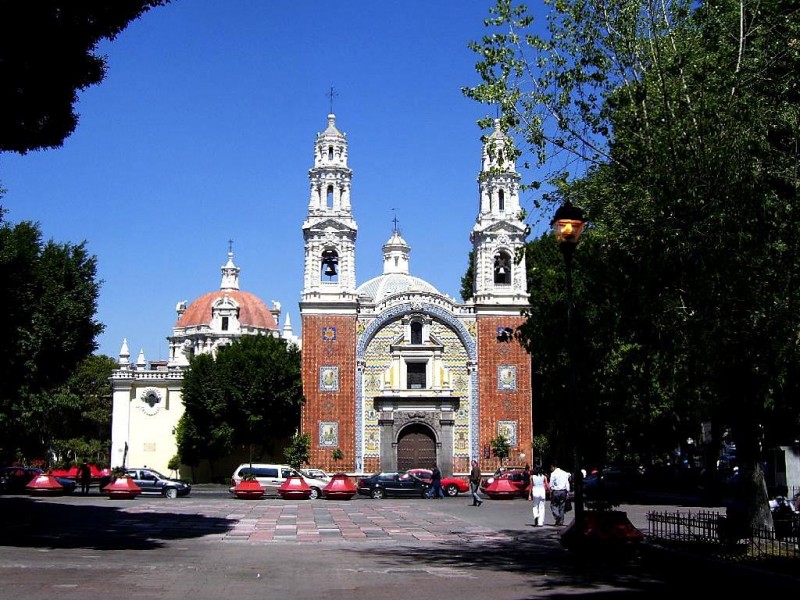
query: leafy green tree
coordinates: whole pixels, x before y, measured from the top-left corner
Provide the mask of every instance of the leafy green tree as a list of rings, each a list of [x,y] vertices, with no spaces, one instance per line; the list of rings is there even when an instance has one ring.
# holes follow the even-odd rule
[[[500,459],[501,463],[510,455],[510,446],[508,440],[501,433],[498,436],[490,440],[490,444],[494,456]]]
[[[98,43],[104,39],[112,40],[133,21],[152,8],[165,4],[170,0],[86,0],[78,2],[67,0],[50,0],[46,2],[22,2],[6,1],[0,4],[0,102],[4,108],[0,115],[0,151],[10,151],[24,154],[31,150],[60,147],[77,126],[78,116],[73,109],[79,92],[102,81],[106,73],[106,58],[95,53]]]
[[[461,285],[460,294],[462,301],[466,301],[472,298],[473,294],[474,276],[474,251],[470,251],[469,254],[467,270],[461,280]]]
[[[102,355],[91,355],[83,361],[65,384],[54,393],[40,395],[45,401],[33,404],[31,423],[35,423],[43,444],[49,446],[48,455],[54,457],[56,461],[66,464],[74,463],[84,459],[100,464],[109,464],[108,452],[111,436],[112,391],[109,379],[113,370],[117,368],[116,359]],[[37,410],[46,407],[43,411]]]
[[[215,462],[231,453],[235,447],[229,413],[222,390],[223,383],[219,380],[214,358],[209,354],[197,354],[191,358],[189,368],[184,375],[182,390],[182,399],[185,407],[185,411],[178,423],[176,434],[178,452],[181,462],[193,468],[197,467],[202,460],[208,460],[213,475]]]
[[[62,388],[80,365],[96,348],[96,337],[104,328],[95,318],[100,283],[96,280],[96,258],[87,253],[85,244],[59,244],[53,241],[44,242],[38,225],[27,221],[14,225],[4,222],[0,224],[0,278],[4,283],[3,311],[5,319],[0,320],[0,414],[0,456],[5,460],[21,455],[28,458],[42,458],[52,440],[44,440],[41,430],[31,426],[28,416],[36,414],[41,420],[59,419],[59,406],[87,400],[76,396],[68,387]],[[82,410],[76,404],[71,410]]]
[[[637,418],[627,430],[641,438],[664,422],[679,437],[703,418],[730,424],[734,432],[751,524],[770,524],[760,445],[797,431],[798,310],[798,242],[796,217],[798,194],[799,71],[800,7],[777,1],[636,3],[619,0],[563,0],[545,2],[547,33],[536,31],[527,8],[500,0],[487,24],[496,30],[475,45],[483,84],[465,91],[470,98],[502,106],[504,126],[520,136],[545,174],[540,204],[568,199],[585,208],[592,224],[591,243],[580,247],[581,270],[589,276],[582,292],[595,301],[594,286],[611,293],[594,319],[584,319],[596,329],[587,335],[589,351],[605,349],[607,358],[598,364],[608,375],[603,379],[585,376],[598,372],[579,359],[584,381],[602,401],[582,404],[607,407]],[[543,183],[533,179],[528,190]]]
[[[300,352],[294,345],[288,345],[285,340],[269,335],[243,336],[237,342],[219,349],[216,359],[217,380],[225,383],[221,388],[234,433],[234,440],[243,446],[268,446],[270,441],[288,438],[298,428],[303,400],[301,375]]]
[[[311,442],[310,435],[307,433],[301,434],[297,433],[292,439],[288,447],[284,449],[284,455],[289,465],[298,470],[304,463],[308,463],[309,459],[309,450]]]
[[[182,392],[185,409],[177,434],[179,453],[183,464],[197,466],[201,460],[215,461],[239,448],[259,452],[289,438],[299,425],[301,408],[303,400],[300,372],[300,351],[277,337],[263,336],[244,336],[230,345],[219,348],[215,358],[207,354],[195,355],[185,375]]]

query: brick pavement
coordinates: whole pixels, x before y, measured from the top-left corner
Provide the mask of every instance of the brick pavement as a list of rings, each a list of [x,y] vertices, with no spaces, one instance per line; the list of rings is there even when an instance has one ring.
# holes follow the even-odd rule
[[[137,514],[148,514],[148,528],[160,531],[171,528],[190,529],[194,520],[201,534],[220,537],[222,542],[290,542],[313,543],[336,542],[468,542],[476,540],[510,540],[513,536],[483,525],[473,524],[449,510],[456,503],[437,505],[385,500],[381,501],[351,501],[319,502],[263,501],[195,502],[189,507],[178,502],[140,502],[118,505],[128,517],[116,520],[115,528],[137,528]],[[163,516],[163,522],[157,522],[159,513]]]

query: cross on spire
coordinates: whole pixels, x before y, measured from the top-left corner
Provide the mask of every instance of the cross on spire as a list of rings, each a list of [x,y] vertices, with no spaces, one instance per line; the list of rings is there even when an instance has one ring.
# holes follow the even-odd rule
[[[233,240],[231,239],[228,240],[229,248],[229,253],[232,253],[232,248]]]
[[[333,101],[336,96],[338,96],[338,94],[335,90],[334,86],[332,85],[331,85],[329,90],[326,94],[326,95],[329,99],[330,103],[330,113],[333,114]]]
[[[393,230],[395,234],[396,233],[399,233],[398,224],[399,221],[398,220],[395,212],[394,218],[392,219],[394,226]],[[393,208],[392,210],[394,211],[397,210]]]

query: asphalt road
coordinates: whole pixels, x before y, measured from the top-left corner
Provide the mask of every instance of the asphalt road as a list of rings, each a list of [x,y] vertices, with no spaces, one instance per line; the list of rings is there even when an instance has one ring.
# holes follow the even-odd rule
[[[347,501],[236,500],[221,486],[197,486],[189,497],[172,500],[141,496],[133,500],[112,500],[100,495],[42,498],[0,496],[0,599],[30,600],[183,598],[187,599],[252,598],[418,600],[433,598],[485,598],[507,600],[548,597],[657,598],[702,593],[716,598],[754,588],[763,592],[770,587],[762,573],[718,568],[643,549],[635,555],[579,557],[560,546],[561,527],[533,528],[530,504],[523,500],[486,500],[481,507],[473,507],[467,495],[439,500],[376,500],[360,497]],[[647,529],[647,511],[692,510],[696,507],[671,505],[621,505],[635,526]]]

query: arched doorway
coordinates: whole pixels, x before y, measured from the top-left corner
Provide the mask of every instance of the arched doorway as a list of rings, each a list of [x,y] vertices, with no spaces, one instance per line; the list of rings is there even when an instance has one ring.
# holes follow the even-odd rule
[[[425,425],[417,423],[405,427],[399,434],[397,446],[397,461],[398,471],[402,472],[412,468],[425,468],[432,469],[436,464],[437,458],[435,437],[430,428]]]

